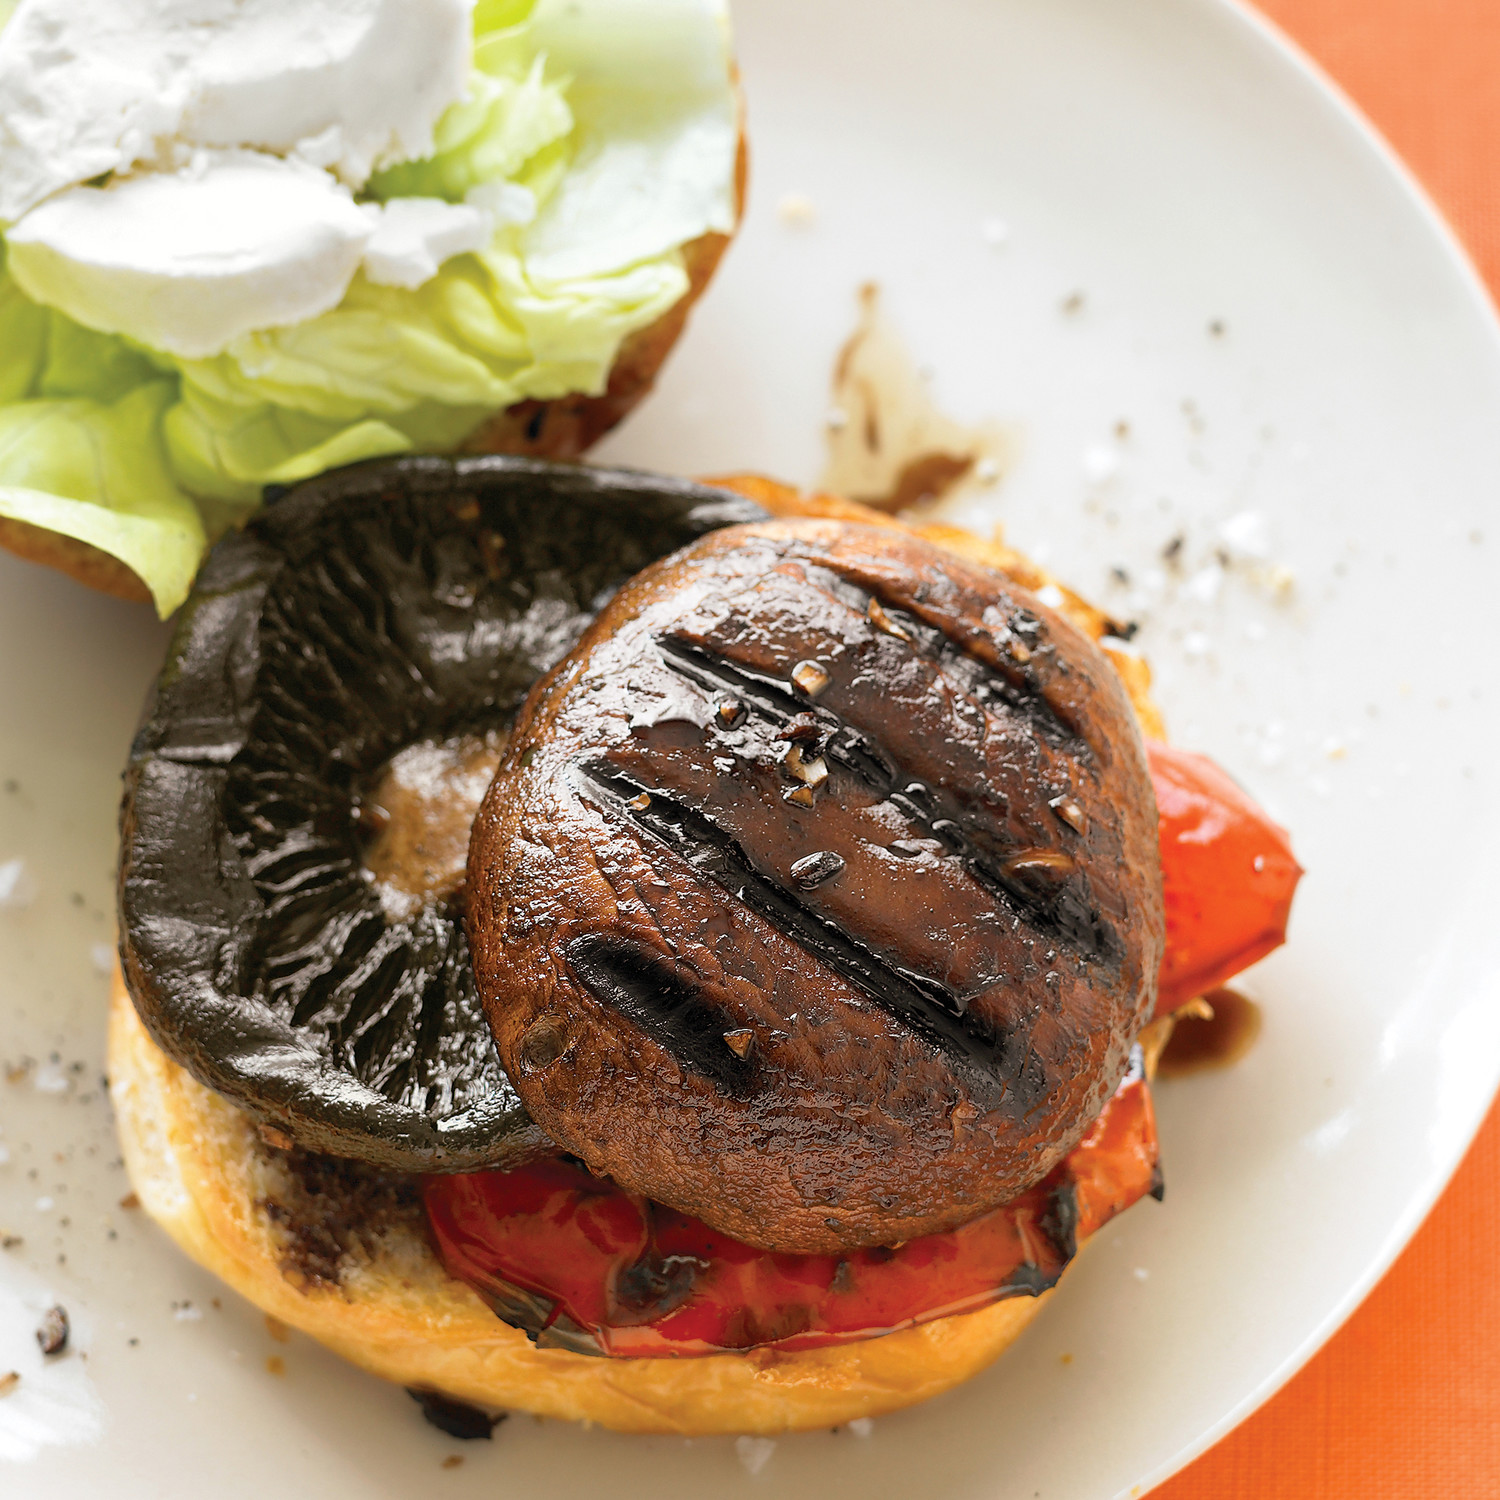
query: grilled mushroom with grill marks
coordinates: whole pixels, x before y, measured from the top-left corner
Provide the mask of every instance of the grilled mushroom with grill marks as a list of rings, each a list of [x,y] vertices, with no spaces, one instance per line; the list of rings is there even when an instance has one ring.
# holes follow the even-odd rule
[[[1015,585],[895,530],[828,521],[767,522],[717,532],[631,582],[529,702],[476,823],[470,849],[468,925],[480,990],[506,1068],[537,1122],[595,1171],[758,1247],[810,1253],[895,1242],[957,1226],[1037,1183],[1079,1138],[1121,1080],[1134,1036],[1151,1014],[1164,931],[1155,806],[1139,733],[1116,675],[1094,644]]]
[[[549,1146],[502,1073],[475,991],[462,920],[462,881],[471,815],[488,782],[512,716],[534,682],[574,644],[608,596],[638,569],[714,527],[764,514],[748,502],[672,479],[511,459],[419,459],[361,466],[311,482],[284,496],[213,551],[184,610],[126,773],[119,894],[123,968],[139,1013],[159,1046],[195,1076],[260,1119],[267,1139],[410,1171],[448,1171],[514,1163]]]

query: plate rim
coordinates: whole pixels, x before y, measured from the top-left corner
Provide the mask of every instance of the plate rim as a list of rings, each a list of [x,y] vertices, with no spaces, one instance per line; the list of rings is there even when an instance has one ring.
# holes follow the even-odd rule
[[[1470,301],[1476,330],[1482,327],[1500,361],[1500,289],[1492,291],[1458,233],[1420,179],[1357,101],[1289,32],[1248,0],[1196,0],[1205,10],[1216,11],[1241,34],[1245,42],[1292,71],[1327,112],[1375,162],[1425,230]],[[1280,1363],[1210,1427],[1116,1498],[1137,1500],[1182,1471],[1232,1433],[1288,1384],[1337,1334],[1384,1279],[1446,1193],[1500,1095],[1500,1061],[1492,1064],[1490,1085],[1462,1132],[1453,1132],[1447,1158],[1412,1195],[1357,1278]]]

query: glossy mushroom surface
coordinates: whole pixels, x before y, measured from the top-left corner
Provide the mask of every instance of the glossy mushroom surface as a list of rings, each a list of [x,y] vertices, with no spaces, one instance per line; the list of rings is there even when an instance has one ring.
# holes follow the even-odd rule
[[[1164,933],[1155,805],[1139,733],[1118,679],[1095,645],[1021,589],[901,532],[848,523],[789,520],[723,530],[632,581],[528,704],[473,831],[468,920],[479,986],[506,1068],[537,1122],[595,1172],[759,1248],[810,1253],[893,1243],[957,1226],[1038,1183],[1080,1138],[1122,1078],[1133,1037],[1151,1013]]]
[[[135,1004],[157,1044],[198,1078],[259,1118],[270,1140],[419,1173],[509,1164],[551,1147],[508,1085],[477,999],[462,918],[468,827],[513,716],[532,684],[575,644],[606,599],[637,570],[715,527],[762,514],[746,501],[673,479],[512,459],[416,459],[359,466],[298,486],[214,548],[183,611],[126,771],[119,887],[121,958]]]

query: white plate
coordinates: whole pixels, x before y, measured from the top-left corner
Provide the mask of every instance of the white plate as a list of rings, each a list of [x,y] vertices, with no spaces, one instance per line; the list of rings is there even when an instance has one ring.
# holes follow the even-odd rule
[[[1175,583],[1142,630],[1176,737],[1214,752],[1293,828],[1308,872],[1290,944],[1251,978],[1268,1016],[1264,1040],[1236,1070],[1161,1089],[1167,1200],[1133,1209],[1083,1259],[1052,1306],[998,1368],[947,1399],[876,1424],[875,1433],[783,1439],[753,1478],[729,1441],[637,1440],[514,1419],[449,1473],[437,1466],[456,1446],[422,1424],[406,1396],[342,1367],[304,1341],[272,1346],[258,1318],[185,1263],[140,1216],[115,1207],[125,1189],[97,1085],[104,990],[90,947],[108,940],[116,776],[163,635],[140,615],[18,564],[0,562],[0,782],[0,862],[23,856],[38,888],[29,910],[0,915],[0,1057],[60,1057],[39,1076],[64,1092],[0,1083],[0,1223],[26,1239],[0,1257],[0,1364],[28,1377],[0,1406],[0,1452],[41,1448],[0,1477],[6,1497],[378,1496],[719,1494],[1082,1497],[1136,1494],[1198,1452],[1280,1384],[1355,1305],[1406,1239],[1448,1177],[1492,1093],[1500,1060],[1493,643],[1500,634],[1494,499],[1500,480],[1500,340],[1474,276],[1399,168],[1334,93],[1259,25],[1217,0],[741,0],[738,25],[756,149],[753,215],[651,408],[608,446],[607,456],[690,471],[752,466],[807,480],[817,472],[827,373],[861,280],[875,278],[952,414],[1012,423],[1021,457],[983,509],[1071,581],[1122,611],[1131,607],[1106,570],[1122,563],[1137,587],[1180,527],[1190,574],[1211,559],[1219,524],[1247,510],[1265,517],[1271,562],[1294,570],[1295,590],[1281,602],[1238,567],[1211,604]],[[30,1309],[52,1293],[72,1308],[86,1352],[36,1375]],[[816,222],[794,229],[775,210],[789,192],[812,199]],[[1013,231],[999,250],[981,232],[991,215]]]

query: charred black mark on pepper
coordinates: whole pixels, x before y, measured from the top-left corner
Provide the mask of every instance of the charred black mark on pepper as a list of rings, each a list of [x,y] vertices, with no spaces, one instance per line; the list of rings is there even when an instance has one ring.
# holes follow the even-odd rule
[[[1047,1211],[1041,1221],[1042,1228],[1058,1251],[1064,1263],[1071,1261],[1077,1253],[1077,1229],[1079,1218],[1076,1186],[1070,1179],[1059,1183],[1052,1191]]]

